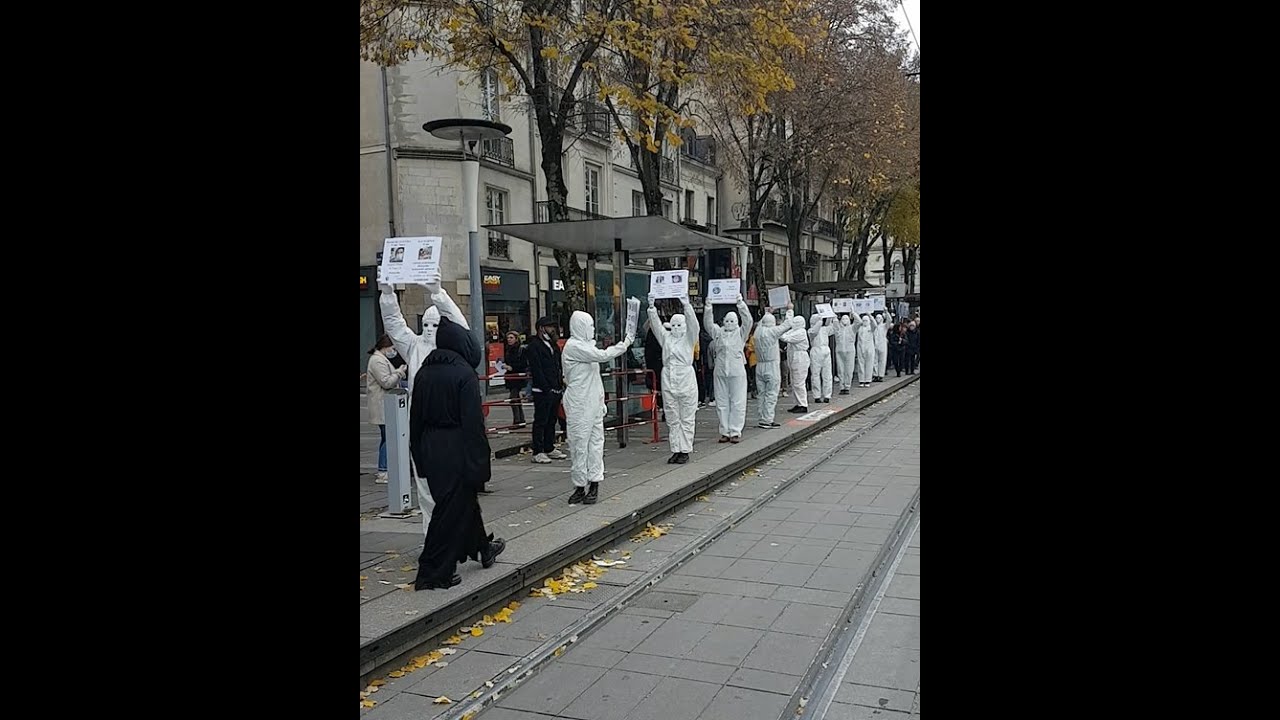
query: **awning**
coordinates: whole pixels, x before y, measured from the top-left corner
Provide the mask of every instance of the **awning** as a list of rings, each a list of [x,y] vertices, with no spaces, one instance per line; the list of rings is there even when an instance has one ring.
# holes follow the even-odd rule
[[[621,240],[621,249],[630,253],[632,258],[681,256],[704,250],[739,248],[746,247],[743,242],[730,238],[719,237],[692,229],[659,216],[639,216],[539,223],[488,225],[483,227],[547,248],[591,255],[609,255],[615,251],[615,240]]]

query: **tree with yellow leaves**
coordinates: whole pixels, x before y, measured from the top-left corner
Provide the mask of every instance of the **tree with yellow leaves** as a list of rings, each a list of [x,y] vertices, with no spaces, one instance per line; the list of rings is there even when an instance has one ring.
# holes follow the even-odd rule
[[[361,0],[361,58],[385,66],[400,64],[419,54],[442,61],[448,66],[474,71],[495,70],[509,93],[522,93],[530,99],[530,108],[541,142],[541,167],[544,174],[552,221],[569,220],[563,153],[564,141],[571,127],[581,126],[585,108],[580,94],[593,58],[606,40],[615,35],[622,20],[621,9],[634,0]],[[576,254],[559,250],[554,252],[564,284],[565,301],[570,311],[585,309],[583,269]]]

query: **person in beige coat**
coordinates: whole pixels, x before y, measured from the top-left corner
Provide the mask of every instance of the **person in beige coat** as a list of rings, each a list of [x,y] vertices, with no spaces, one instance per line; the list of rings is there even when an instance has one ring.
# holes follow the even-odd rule
[[[396,388],[402,380],[406,378],[408,366],[404,365],[395,369],[389,359],[397,355],[389,336],[384,333],[369,352],[370,357],[367,368],[366,381],[369,423],[379,426],[380,434],[380,441],[378,457],[378,472],[374,482],[381,484],[387,483],[387,458],[384,402],[385,391]]]

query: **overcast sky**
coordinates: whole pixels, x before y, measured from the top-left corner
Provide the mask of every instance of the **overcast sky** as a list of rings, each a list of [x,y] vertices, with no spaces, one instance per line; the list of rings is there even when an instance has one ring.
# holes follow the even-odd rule
[[[898,24],[903,31],[907,33],[911,43],[914,47],[917,40],[921,40],[920,14],[919,12],[920,0],[898,0],[898,6],[895,15]],[[913,39],[911,36],[906,19],[909,17],[911,28],[914,28],[915,34]],[[903,5],[908,13],[904,15]],[[915,47],[917,51],[920,49]]]

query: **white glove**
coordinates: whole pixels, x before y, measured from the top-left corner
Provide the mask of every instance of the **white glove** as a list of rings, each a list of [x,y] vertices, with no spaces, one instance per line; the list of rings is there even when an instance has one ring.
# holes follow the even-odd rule
[[[655,308],[656,305],[654,296],[651,293],[648,297],[648,308]]]
[[[379,283],[379,288],[382,294],[390,295],[394,295],[395,293],[394,287],[392,285],[384,283]]]
[[[424,283],[420,283],[421,287],[425,288],[429,295],[433,296],[439,294],[441,289],[439,276],[435,276]]]

